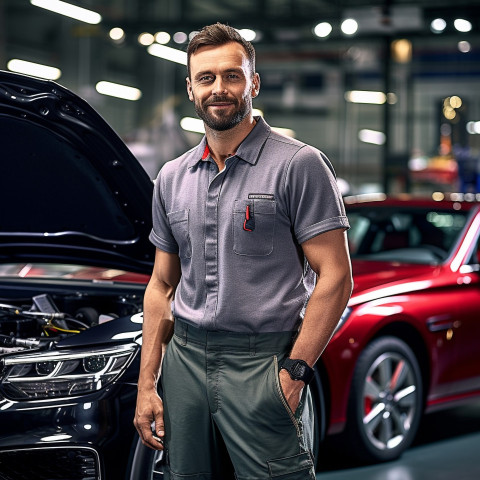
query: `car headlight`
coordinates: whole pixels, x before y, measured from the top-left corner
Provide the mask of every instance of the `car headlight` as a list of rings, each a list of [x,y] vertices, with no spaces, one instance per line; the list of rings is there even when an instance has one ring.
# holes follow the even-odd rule
[[[342,315],[335,328],[334,333],[335,334],[339,331],[348,319],[352,311],[353,310],[349,307],[346,307]]]
[[[0,388],[5,397],[13,401],[26,400],[38,400],[82,395],[98,391],[106,387],[122,374],[133,358],[138,348],[137,344],[128,344],[104,348],[76,351],[71,350],[66,352],[59,351],[37,352],[16,354],[4,357],[0,376],[1,380]]]

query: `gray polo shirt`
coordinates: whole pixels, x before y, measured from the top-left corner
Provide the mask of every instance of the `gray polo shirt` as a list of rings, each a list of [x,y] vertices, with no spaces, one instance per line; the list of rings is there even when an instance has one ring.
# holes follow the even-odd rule
[[[349,226],[332,167],[325,155],[313,147],[273,132],[262,118],[257,118],[257,124],[237,150],[236,155],[227,159],[225,168],[221,173],[209,154],[205,137],[198,146],[163,166],[156,180],[153,203],[153,228],[149,239],[158,248],[169,253],[179,253],[182,275],[176,291],[173,307],[174,315],[200,327],[237,332],[267,332],[296,330],[309,295],[305,280],[306,269],[300,244],[313,237],[330,230]]]

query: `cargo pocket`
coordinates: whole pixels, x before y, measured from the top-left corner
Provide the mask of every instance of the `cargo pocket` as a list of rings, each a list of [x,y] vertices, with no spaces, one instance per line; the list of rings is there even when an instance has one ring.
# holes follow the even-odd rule
[[[311,454],[306,451],[293,456],[267,461],[270,479],[284,480],[310,480],[314,479],[313,460]]]
[[[167,214],[168,220],[174,237],[179,247],[179,256],[185,258],[191,258],[192,252],[191,243],[189,233],[189,209],[185,210],[175,211]]]
[[[234,204],[233,221],[234,252],[239,255],[254,256],[265,256],[271,254],[273,250],[276,204],[275,200],[252,199],[250,200],[236,200]]]

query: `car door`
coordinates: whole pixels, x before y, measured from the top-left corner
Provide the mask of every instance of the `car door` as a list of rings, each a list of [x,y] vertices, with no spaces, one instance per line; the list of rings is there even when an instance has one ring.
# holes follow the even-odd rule
[[[479,231],[470,248],[471,252],[466,263],[460,267],[457,280],[458,286],[457,317],[453,325],[452,332],[455,348],[455,366],[456,370],[455,393],[465,393],[476,390],[480,390],[480,284],[480,246]],[[480,225],[480,212],[477,217]]]

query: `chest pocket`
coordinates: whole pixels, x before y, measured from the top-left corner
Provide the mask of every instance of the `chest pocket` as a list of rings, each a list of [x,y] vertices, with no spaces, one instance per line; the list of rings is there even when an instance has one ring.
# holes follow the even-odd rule
[[[265,256],[271,254],[273,250],[274,233],[275,225],[276,203],[274,200],[255,199],[249,200],[236,200],[234,204],[233,219],[233,224],[234,252],[239,255],[256,256]]]
[[[168,219],[172,233],[179,247],[179,256],[183,258],[191,258],[192,254],[192,250],[189,232],[189,209],[185,210],[175,211],[167,214]]]

